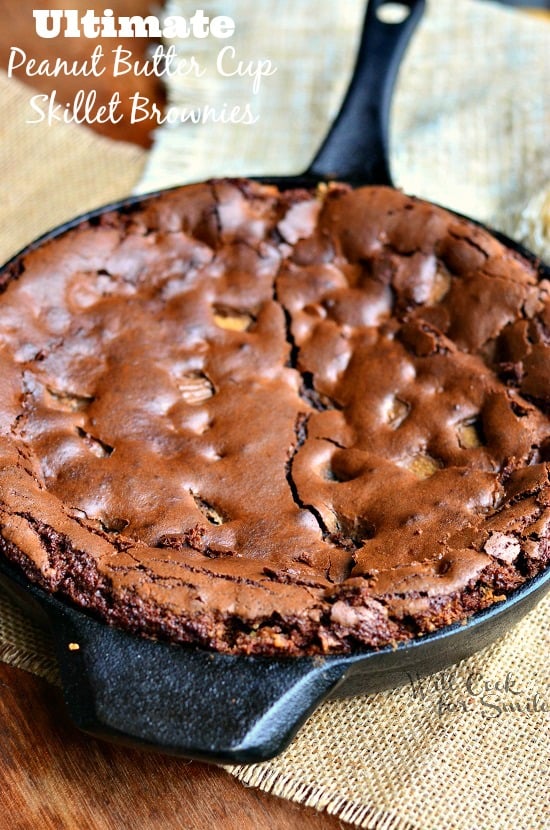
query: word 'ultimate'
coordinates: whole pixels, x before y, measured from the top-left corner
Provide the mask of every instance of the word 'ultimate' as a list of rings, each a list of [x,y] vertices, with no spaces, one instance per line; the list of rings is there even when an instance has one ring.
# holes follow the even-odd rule
[[[202,9],[197,9],[191,17],[167,16],[162,21],[156,16],[115,16],[112,9],[105,9],[102,16],[98,16],[93,10],[87,10],[83,15],[77,10],[39,9],[33,11],[37,36],[44,38],[52,38],[62,36],[69,38],[84,37],[90,39],[101,37],[106,38],[190,38],[204,39],[209,36],[219,39],[230,38],[235,32],[235,23],[232,18],[225,16],[207,17]]]

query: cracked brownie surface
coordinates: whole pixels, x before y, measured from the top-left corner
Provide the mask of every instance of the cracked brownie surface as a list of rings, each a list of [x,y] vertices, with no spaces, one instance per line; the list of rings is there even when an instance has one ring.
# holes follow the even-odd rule
[[[352,190],[342,185],[284,192],[244,180],[223,180],[184,187],[85,223],[17,259],[4,271],[0,308],[0,543],[2,552],[36,582],[113,623],[142,634],[231,652],[297,655],[381,646],[419,636],[498,601],[549,563],[550,292],[536,268],[480,228],[437,207],[384,187]]]

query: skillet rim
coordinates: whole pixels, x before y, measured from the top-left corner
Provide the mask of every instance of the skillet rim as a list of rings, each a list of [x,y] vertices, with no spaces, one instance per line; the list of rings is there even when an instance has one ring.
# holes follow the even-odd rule
[[[37,237],[12,256],[0,268],[0,295],[12,277],[9,273],[20,260],[41,247],[86,223],[112,212],[128,212],[166,193],[170,193],[198,183],[190,182],[167,187],[141,194],[135,194],[106,204],[80,214],[56,226]],[[518,603],[517,597],[527,585],[526,595],[530,595],[540,581],[544,586],[544,579],[550,580],[550,564],[544,570],[523,582],[501,602],[494,603],[464,619],[438,629],[430,634],[418,636],[398,644],[396,648],[389,646],[379,649],[360,649],[352,653],[337,653],[328,657],[342,658],[386,653],[402,650],[412,644],[424,642],[443,632],[462,630],[473,620],[485,620],[491,610]],[[334,182],[347,184],[354,189],[362,187],[384,187],[402,192],[400,188],[390,185],[365,184],[355,180],[333,179],[307,172],[302,174],[282,176],[229,177],[222,179],[231,182],[247,180],[278,187],[282,191],[302,188],[313,189],[319,185]],[[510,249],[524,258],[536,268],[539,279],[550,278],[550,267],[539,256],[505,234],[475,219],[422,197],[406,194],[415,199],[426,202],[484,230]],[[39,589],[47,597],[53,597],[68,608],[89,618],[96,619],[87,609],[73,604],[67,599],[51,594],[28,579],[28,587]],[[7,558],[0,555],[0,572],[4,563],[12,565]],[[303,656],[280,658],[274,657],[265,659],[300,660]],[[211,654],[219,653],[199,646],[190,646]],[[221,181],[218,176],[201,183]],[[185,648],[186,644],[175,644]],[[141,639],[140,635],[131,635]],[[111,624],[102,621],[106,626]]]

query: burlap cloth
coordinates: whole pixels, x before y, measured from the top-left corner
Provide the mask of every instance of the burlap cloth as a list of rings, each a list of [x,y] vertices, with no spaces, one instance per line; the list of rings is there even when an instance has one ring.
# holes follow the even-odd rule
[[[245,783],[333,813],[361,827],[394,830],[417,828],[424,830],[541,830],[550,826],[548,802],[550,601],[549,597],[503,640],[452,670],[388,693],[326,703],[315,713],[286,752],[273,762],[229,769]],[[24,125],[29,93],[20,85],[0,75],[0,168],[3,197],[0,207],[0,257],[4,259],[37,234],[76,213],[139,189],[222,173],[292,172],[306,165],[336,107],[352,62],[362,10],[361,0],[345,0],[336,14],[333,0],[269,0],[260,4],[246,0],[218,0],[204,4],[206,12],[230,14],[236,19],[241,55],[272,59],[279,71],[264,81],[252,104],[261,117],[256,126],[209,125],[162,127],[138,185],[146,155],[136,148],[100,139],[81,127]],[[396,98],[392,159],[398,185],[509,230],[516,230],[524,205],[550,182],[548,143],[549,102],[544,98],[550,52],[550,24],[484,3],[437,1],[432,7],[406,61]],[[57,682],[57,671],[47,634],[28,621],[12,603],[0,593],[0,659]],[[195,83],[172,79],[169,84],[169,104],[252,100],[248,86],[211,77]],[[168,12],[186,14],[184,0],[171,0]],[[207,61],[212,43],[203,43],[201,60]]]

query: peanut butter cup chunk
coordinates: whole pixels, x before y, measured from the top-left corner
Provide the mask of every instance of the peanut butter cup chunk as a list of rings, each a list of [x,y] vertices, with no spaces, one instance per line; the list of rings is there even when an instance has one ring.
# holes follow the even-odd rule
[[[550,291],[533,266],[483,230],[435,206],[382,187],[353,189],[337,183],[314,191],[285,191],[244,180],[220,180],[180,188],[90,220],[21,255],[2,271],[0,302],[0,551],[37,584],[107,622],[146,636],[232,653],[298,655],[376,648],[421,636],[491,605],[550,564]]]

